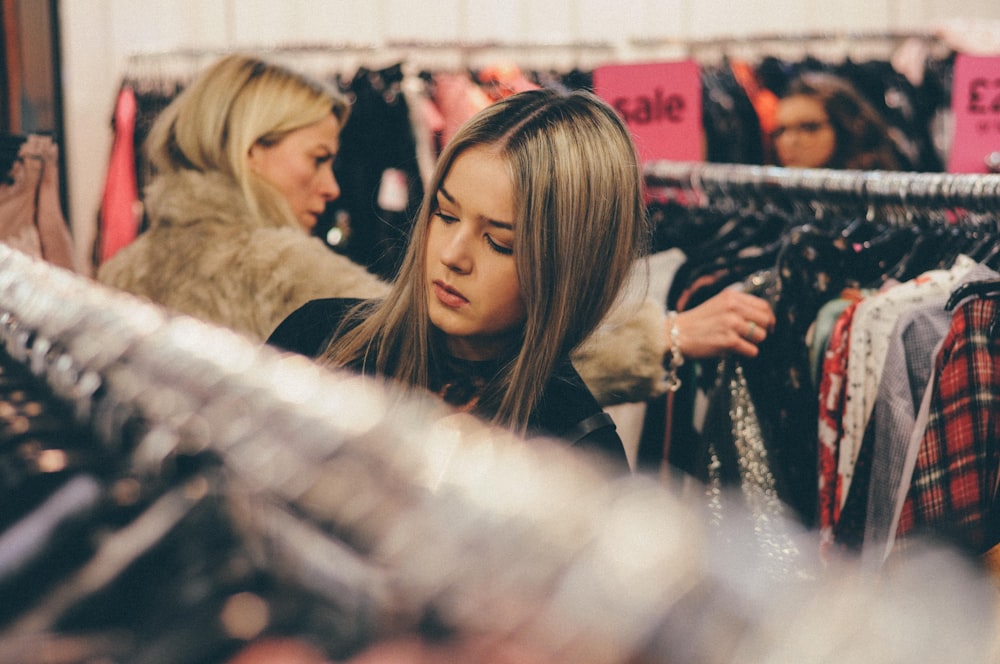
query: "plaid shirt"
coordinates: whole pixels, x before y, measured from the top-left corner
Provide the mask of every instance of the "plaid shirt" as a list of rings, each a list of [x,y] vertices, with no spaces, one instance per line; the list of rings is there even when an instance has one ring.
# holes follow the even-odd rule
[[[927,424],[919,450],[908,495],[905,501],[897,530],[896,551],[905,550],[909,536],[930,532],[949,537],[979,553],[995,542],[996,533],[989,532],[989,512],[993,502],[1000,464],[1000,335],[990,336],[991,326],[1000,314],[1000,299],[980,298],[966,301],[957,308],[935,364],[936,382],[931,398]]]
[[[867,563],[878,568],[891,551],[899,514],[906,496],[915,460],[925,428],[929,408],[923,408],[924,392],[933,391],[934,362],[951,325],[953,311],[946,309],[947,297],[933,298],[904,312],[897,321],[890,338],[872,416],[866,429],[863,445],[871,445],[871,476],[868,482],[867,513],[864,525],[864,546],[862,554]],[[1000,278],[999,274],[984,264],[977,264],[960,279],[962,283],[994,280]]]

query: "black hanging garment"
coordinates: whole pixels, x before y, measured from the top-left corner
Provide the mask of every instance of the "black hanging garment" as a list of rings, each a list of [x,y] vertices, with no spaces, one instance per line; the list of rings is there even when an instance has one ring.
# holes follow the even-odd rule
[[[314,233],[328,242],[332,247],[387,280],[395,275],[409,236],[409,225],[422,199],[423,189],[416,152],[416,142],[409,116],[409,108],[401,87],[404,75],[400,64],[380,70],[359,69],[345,91],[352,101],[351,114],[340,136],[340,149],[334,168],[341,191],[341,197],[329,205],[314,229]]]

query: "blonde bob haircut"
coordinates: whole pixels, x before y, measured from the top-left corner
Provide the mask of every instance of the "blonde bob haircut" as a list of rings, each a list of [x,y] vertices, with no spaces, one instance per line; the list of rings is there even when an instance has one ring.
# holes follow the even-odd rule
[[[428,387],[430,368],[437,365],[443,352],[429,321],[425,261],[428,225],[436,209],[436,196],[457,157],[472,147],[486,147],[504,161],[512,180],[515,209],[514,259],[526,316],[519,346],[514,348],[499,375],[487,386],[480,403],[489,403],[495,423],[521,433],[557,363],[593,331],[614,303],[636,260],[647,248],[648,237],[638,161],[629,131],[612,108],[590,92],[535,90],[513,95],[491,105],[466,122],[442,152],[426,191],[400,271],[388,296],[354,311],[362,322],[345,334],[337,334],[321,358],[329,365],[351,367],[395,379],[404,385]]]
[[[247,156],[254,145],[274,145],[289,133],[317,122],[332,113],[342,128],[350,110],[345,100],[331,88],[280,65],[247,55],[233,54],[223,57],[211,65],[159,114],[145,143],[145,151],[156,174],[188,170],[221,173],[233,179],[242,191],[252,214],[272,225],[298,225],[279,191],[250,171]]]

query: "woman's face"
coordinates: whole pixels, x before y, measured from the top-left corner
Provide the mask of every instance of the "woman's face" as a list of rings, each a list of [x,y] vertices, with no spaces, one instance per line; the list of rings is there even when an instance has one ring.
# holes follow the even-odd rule
[[[340,124],[332,114],[311,125],[292,131],[275,144],[267,146],[258,143],[251,148],[248,159],[251,170],[278,189],[286,200],[299,223],[308,231],[316,225],[318,216],[323,213],[327,203],[340,195],[340,188],[334,177],[332,165],[339,147]]]
[[[487,149],[475,147],[466,150],[455,160],[437,193],[437,211],[430,217],[424,258],[427,281],[428,313],[432,324],[444,333],[449,352],[456,357],[474,360],[494,358],[508,348],[518,335],[526,317],[515,266],[513,184],[501,158]]]
[[[836,135],[821,101],[811,97],[797,95],[782,99],[777,108],[775,129],[772,134],[778,160],[781,166],[803,168],[822,168],[827,166],[836,149]]]

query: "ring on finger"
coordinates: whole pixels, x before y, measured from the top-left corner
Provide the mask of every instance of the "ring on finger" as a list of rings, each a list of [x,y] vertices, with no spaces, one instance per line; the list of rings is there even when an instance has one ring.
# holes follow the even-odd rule
[[[756,335],[755,333],[756,331],[757,325],[755,321],[748,321],[748,328],[746,334],[743,336],[749,341],[753,341]]]

